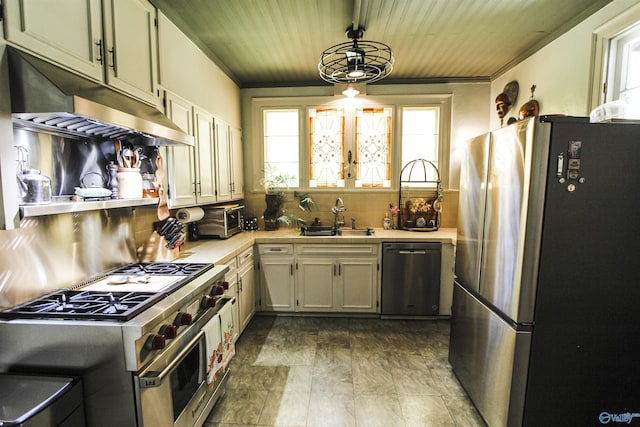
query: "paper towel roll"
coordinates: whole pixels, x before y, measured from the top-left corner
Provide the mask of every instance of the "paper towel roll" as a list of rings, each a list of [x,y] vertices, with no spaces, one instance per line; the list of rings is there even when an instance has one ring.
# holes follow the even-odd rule
[[[187,208],[179,209],[176,213],[176,219],[183,223],[186,223],[198,221],[204,217],[204,212],[202,208],[196,207],[191,208]]]

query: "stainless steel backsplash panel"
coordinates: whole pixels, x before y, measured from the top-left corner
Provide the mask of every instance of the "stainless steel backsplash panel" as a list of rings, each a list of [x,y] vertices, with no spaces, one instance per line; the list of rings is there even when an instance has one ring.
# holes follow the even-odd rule
[[[8,308],[59,288],[69,286],[97,275],[114,267],[137,261],[134,227],[135,221],[135,210],[131,208],[122,208],[28,218],[23,220],[19,229],[0,231],[0,309]]]

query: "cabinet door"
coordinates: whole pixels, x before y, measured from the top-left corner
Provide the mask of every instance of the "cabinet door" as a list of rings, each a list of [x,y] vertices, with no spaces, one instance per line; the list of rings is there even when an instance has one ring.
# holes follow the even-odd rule
[[[170,208],[196,205],[195,185],[196,179],[194,153],[195,155],[195,147],[177,147],[167,147],[167,172],[169,204]],[[192,106],[186,101],[174,95],[166,92],[166,115],[187,134],[193,135],[193,121]]]
[[[154,6],[146,0],[105,0],[104,4],[106,49],[105,53],[106,69],[105,77],[106,83],[155,106],[159,106],[159,97],[157,93],[157,43],[156,10]]]
[[[340,311],[349,312],[376,312],[378,307],[377,286],[377,258],[356,258],[352,259],[339,259],[338,270],[339,285],[338,287],[336,309]]]
[[[233,336],[232,338],[233,342],[237,341],[241,333],[240,314],[239,310],[240,304],[239,281],[235,272],[231,275],[225,276],[225,280],[229,283],[229,288],[225,292],[225,296],[230,297],[235,297],[236,299],[235,303],[232,306],[233,332]]]
[[[231,182],[230,177],[231,149],[229,134],[229,126],[223,121],[215,119],[216,158],[217,186],[217,201],[226,201],[231,200]]]
[[[298,261],[297,287],[298,293],[298,309],[301,311],[333,311],[336,295],[334,283],[334,279],[338,273],[337,271],[338,267],[335,258],[299,258]]]
[[[196,141],[196,151],[197,155],[196,168],[196,195],[198,204],[212,203],[216,203],[215,184],[215,169],[214,146],[215,142],[213,117],[207,112],[194,106],[194,134]]]
[[[256,309],[255,300],[255,273],[253,263],[240,268],[238,272],[239,290],[239,303],[240,331],[241,333],[246,327],[255,313]]]
[[[21,1],[3,1],[5,12],[5,33],[6,39],[27,50],[44,57],[66,68],[72,69],[96,80],[102,81],[103,77],[101,46],[103,38],[101,0],[21,0]]]
[[[231,160],[230,166],[231,174],[231,189],[232,193],[231,195],[232,199],[240,199],[244,197],[244,186],[243,175],[244,177],[243,162],[242,131],[238,128],[230,127]]]
[[[294,276],[294,260],[292,256],[261,256],[260,260],[261,308],[264,311],[295,311]]]

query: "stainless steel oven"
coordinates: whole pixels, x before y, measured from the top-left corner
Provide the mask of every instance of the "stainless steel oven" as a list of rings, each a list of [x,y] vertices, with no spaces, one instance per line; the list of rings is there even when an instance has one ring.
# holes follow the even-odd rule
[[[54,373],[78,377],[82,379],[86,421],[88,427],[101,426],[201,426],[222,392],[228,373],[228,362],[233,351],[233,343],[228,339],[233,331],[231,309],[236,299],[224,295],[225,288],[224,275],[229,269],[224,265],[185,263],[139,263],[128,265],[72,288],[59,290],[0,312],[0,333],[3,349],[0,353],[0,372]],[[215,375],[211,375],[210,360],[218,347],[227,350],[221,357],[222,364],[216,364]]]
[[[235,303],[235,298],[227,299],[221,299],[222,306],[213,316],[207,315],[193,325],[195,334],[176,347],[160,354],[143,370],[135,376],[136,394],[142,426],[170,426],[183,427],[202,426],[212,408],[222,393],[229,373],[225,365],[218,375],[209,375],[211,358],[218,356],[210,352],[207,348],[226,348],[225,336],[222,330],[222,319],[231,313],[231,305]],[[220,331],[209,334],[209,330]],[[228,357],[222,355],[221,361]]]

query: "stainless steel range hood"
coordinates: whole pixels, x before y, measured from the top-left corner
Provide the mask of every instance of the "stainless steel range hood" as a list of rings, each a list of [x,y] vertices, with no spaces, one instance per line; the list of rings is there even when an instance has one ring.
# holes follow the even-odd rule
[[[145,104],[98,83],[89,80],[11,47],[8,47],[12,116],[15,125],[25,128],[71,137],[94,140],[119,140],[128,142],[134,145],[194,145],[194,138],[181,130],[161,112],[153,107]]]

